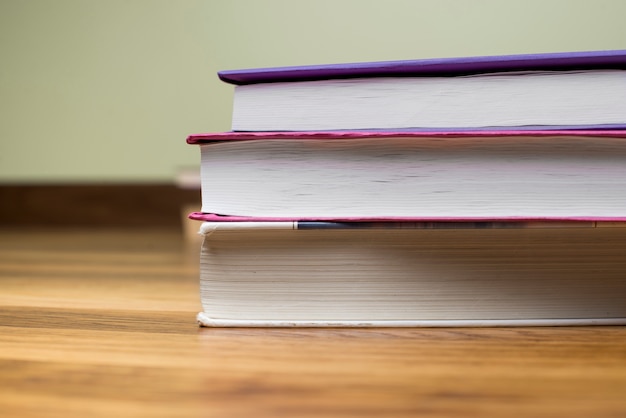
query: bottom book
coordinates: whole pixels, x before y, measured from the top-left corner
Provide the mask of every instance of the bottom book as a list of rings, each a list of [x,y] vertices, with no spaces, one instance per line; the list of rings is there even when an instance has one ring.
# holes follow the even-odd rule
[[[551,227],[515,227],[484,224],[476,228],[453,225],[442,228],[432,227],[354,228],[340,226],[324,227],[323,223],[306,228],[298,228],[296,223],[208,223],[202,223],[201,232],[204,237],[201,253],[201,296],[203,311],[197,317],[201,326],[284,327],[518,326],[605,325],[626,324],[626,228],[589,227],[588,222],[578,227],[556,224]]]

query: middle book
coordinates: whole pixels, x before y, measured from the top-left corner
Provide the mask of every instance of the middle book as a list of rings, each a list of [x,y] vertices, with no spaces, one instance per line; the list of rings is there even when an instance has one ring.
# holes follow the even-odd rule
[[[458,220],[621,220],[626,208],[626,130],[566,130],[452,131],[440,132],[375,130],[370,131],[302,132],[234,132],[192,135],[186,140],[201,147],[202,212],[206,213],[263,220],[291,219],[334,220],[371,220],[416,219],[437,221]]]

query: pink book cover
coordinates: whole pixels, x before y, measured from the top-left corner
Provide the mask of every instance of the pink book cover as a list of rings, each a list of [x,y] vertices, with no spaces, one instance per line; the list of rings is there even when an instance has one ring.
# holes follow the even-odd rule
[[[412,130],[366,130],[344,131],[303,131],[245,132],[234,131],[211,133],[202,133],[189,135],[185,141],[190,145],[224,141],[247,140],[262,140],[266,139],[277,140],[283,139],[318,140],[347,139],[382,138],[414,138],[418,140],[422,138],[449,138],[453,140],[457,138],[478,137],[483,138],[514,137],[530,136],[537,137],[574,136],[626,138],[626,129],[539,129],[491,130]]]
[[[189,219],[207,222],[294,222],[313,223],[317,222],[324,223],[362,223],[372,227],[381,224],[394,224],[425,228],[430,227],[437,227],[430,223],[445,223],[449,226],[464,226],[461,224],[470,224],[477,226],[489,227],[506,226],[512,227],[516,225],[542,223],[552,223],[562,225],[566,223],[583,223],[596,225],[596,223],[621,223],[626,222],[626,216],[620,217],[569,217],[565,218],[547,217],[501,217],[497,218],[487,217],[465,217],[461,218],[439,217],[418,218],[410,217],[378,217],[374,218],[354,217],[344,217],[340,218],[328,217],[313,217],[301,218],[279,217],[258,217],[236,216],[197,212],[189,213]]]

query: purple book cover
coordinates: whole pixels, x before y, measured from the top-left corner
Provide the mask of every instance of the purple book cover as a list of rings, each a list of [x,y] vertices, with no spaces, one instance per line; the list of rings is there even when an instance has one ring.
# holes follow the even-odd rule
[[[604,51],[569,52],[532,54],[489,56],[484,56],[391,61],[299,66],[230,70],[217,72],[219,77],[224,82],[237,85],[278,82],[310,81],[328,79],[368,77],[448,76],[456,76],[495,72],[528,71],[564,71],[602,69],[626,69],[626,50],[608,50]]]

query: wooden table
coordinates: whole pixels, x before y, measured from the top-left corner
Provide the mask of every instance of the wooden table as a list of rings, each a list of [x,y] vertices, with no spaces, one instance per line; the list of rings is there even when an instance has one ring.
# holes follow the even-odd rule
[[[440,417],[626,417],[626,327],[459,329],[206,329],[197,327],[194,316],[199,310],[196,248],[187,249],[177,231],[159,230],[94,231],[69,230],[0,230],[0,417],[290,417],[309,416],[400,417],[417,416]]]

